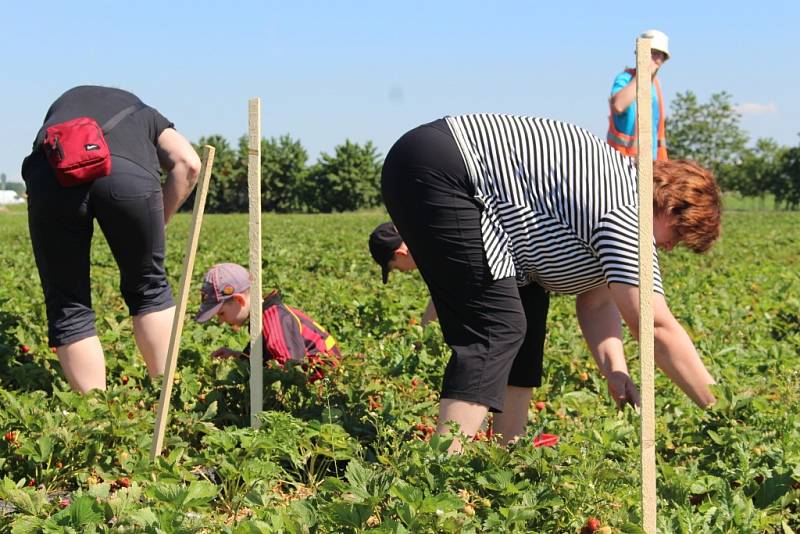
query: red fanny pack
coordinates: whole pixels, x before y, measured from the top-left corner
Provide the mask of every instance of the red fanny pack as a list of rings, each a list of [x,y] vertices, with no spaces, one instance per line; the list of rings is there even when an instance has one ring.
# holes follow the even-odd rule
[[[65,187],[74,187],[111,174],[112,158],[104,135],[111,131],[120,121],[144,106],[141,102],[125,108],[110,119],[101,128],[95,120],[89,117],[80,117],[50,126],[46,130],[43,142],[44,152],[60,184]]]

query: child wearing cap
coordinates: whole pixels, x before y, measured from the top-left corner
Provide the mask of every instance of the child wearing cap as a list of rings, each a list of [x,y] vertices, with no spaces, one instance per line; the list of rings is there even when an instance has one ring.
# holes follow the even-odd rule
[[[288,361],[294,361],[311,367],[310,383],[325,376],[320,363],[335,365],[341,354],[336,340],[317,323],[302,311],[284,304],[278,290],[274,290],[262,301],[263,352],[265,361],[273,358],[282,366]],[[228,324],[236,331],[249,320],[250,292],[250,281],[248,272],[244,267],[233,263],[216,264],[206,273],[201,291],[201,306],[194,320],[202,324],[216,315],[220,322]],[[224,347],[213,352],[212,357],[246,357],[247,350],[237,351]]]

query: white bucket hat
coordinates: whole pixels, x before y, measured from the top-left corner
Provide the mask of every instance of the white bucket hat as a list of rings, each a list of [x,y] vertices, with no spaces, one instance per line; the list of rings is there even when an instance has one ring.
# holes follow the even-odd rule
[[[658,30],[651,29],[642,33],[639,37],[651,39],[651,49],[657,50],[663,52],[668,60],[670,57],[669,46],[669,39],[666,34]]]

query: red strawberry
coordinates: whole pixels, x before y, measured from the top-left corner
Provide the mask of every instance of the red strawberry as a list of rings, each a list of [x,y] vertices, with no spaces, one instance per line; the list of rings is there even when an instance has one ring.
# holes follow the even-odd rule
[[[543,401],[537,401],[534,405],[536,410],[539,411],[541,411],[545,409],[546,407],[546,403]]]
[[[601,524],[599,520],[595,518],[590,516],[587,520],[585,525],[582,530],[588,533],[595,532],[601,528]]]
[[[559,440],[559,436],[550,434],[546,434],[542,433],[533,440],[534,447],[551,446],[555,446]]]
[[[413,429],[418,433],[415,437],[427,441],[431,435],[435,432],[435,428],[424,423],[419,422],[414,425]]]
[[[130,482],[129,478],[125,477],[121,477],[116,480],[116,484],[120,487],[122,487],[126,488],[130,487]]]
[[[25,354],[29,353],[31,349],[28,345],[22,344],[19,348],[21,353]]]
[[[4,436],[5,441],[9,442],[10,443],[14,443],[16,439],[16,437],[15,432],[11,431],[7,432]]]

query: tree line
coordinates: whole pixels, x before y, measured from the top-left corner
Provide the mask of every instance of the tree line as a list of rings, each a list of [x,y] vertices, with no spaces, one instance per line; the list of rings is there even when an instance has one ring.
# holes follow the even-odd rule
[[[792,147],[781,146],[775,140],[768,138],[759,138],[750,146],[748,136],[740,125],[740,116],[732,102],[732,95],[723,91],[712,95],[707,102],[700,102],[694,92],[677,93],[671,104],[671,112],[667,117],[667,142],[671,159],[693,159],[714,171],[723,190],[737,192],[745,197],[764,198],[768,195],[773,195],[777,206],[787,209],[797,209],[800,205],[800,145]]]
[[[758,139],[750,146],[747,133],[740,127],[740,117],[729,93],[723,91],[712,95],[707,102],[700,102],[694,93],[688,91],[676,95],[670,106],[671,112],[667,117],[667,140],[671,159],[693,159],[714,171],[723,190],[737,192],[743,196],[761,198],[773,195],[777,206],[789,209],[800,208],[800,146],[786,147],[769,138]],[[307,152],[299,140],[285,135],[263,140],[261,146],[262,210],[283,213],[319,213],[348,211],[381,205],[380,180],[382,157],[372,143],[358,144],[348,140],[334,148],[333,154],[322,152],[316,162],[310,163]],[[203,145],[208,144],[217,148],[207,200],[206,211],[219,213],[248,211],[247,181],[248,139],[243,135],[235,147],[219,134],[200,138],[195,147],[200,153]],[[184,209],[192,210],[192,198],[184,204]]]
[[[285,213],[291,212],[322,213],[348,211],[376,206],[381,203],[380,186],[381,157],[374,145],[369,141],[362,145],[348,140],[334,148],[333,154],[321,153],[317,161],[309,165],[307,152],[300,141],[285,135],[277,138],[262,139],[261,146],[262,211]],[[201,154],[203,145],[215,146],[216,152],[206,204],[206,211],[215,213],[244,212],[248,211],[248,137],[243,135],[235,148],[226,139],[218,134],[199,139],[194,148]],[[184,204],[183,209],[192,210],[193,196]]]

